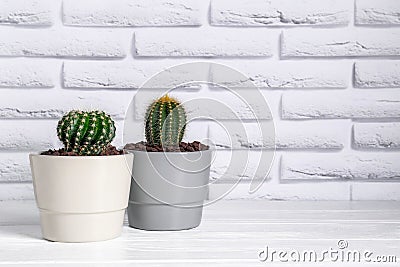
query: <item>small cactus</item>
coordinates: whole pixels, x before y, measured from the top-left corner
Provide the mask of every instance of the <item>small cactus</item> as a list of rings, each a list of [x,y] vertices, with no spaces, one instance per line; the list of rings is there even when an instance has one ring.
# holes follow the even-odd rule
[[[101,111],[93,111],[87,112],[83,111],[73,110],[66,114],[62,118],[58,123],[57,132],[58,137],[65,147],[65,150],[69,152],[74,152],[82,156],[99,155],[111,142],[115,136],[115,126],[114,122],[109,115]]]
[[[177,100],[166,95],[165,95],[152,103],[148,108],[146,113],[145,132],[147,144],[152,146],[157,145],[164,147],[179,146],[180,143],[184,135],[186,124],[186,113],[182,104]]]

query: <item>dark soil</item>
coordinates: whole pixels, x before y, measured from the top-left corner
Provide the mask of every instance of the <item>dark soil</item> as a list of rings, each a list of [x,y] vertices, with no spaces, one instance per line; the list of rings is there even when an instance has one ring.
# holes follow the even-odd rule
[[[164,152],[162,151],[169,152],[191,152],[208,150],[209,146],[203,144],[197,141],[195,141],[191,143],[181,142],[179,145],[179,147],[175,146],[170,147],[154,146],[147,145],[145,142],[133,143],[127,144],[124,148],[124,149],[129,150],[135,150],[151,152]]]
[[[56,150],[50,150],[42,152],[41,155],[62,156],[79,156],[77,153],[73,152],[68,152],[64,150],[64,148]],[[123,150],[119,150],[114,146],[110,145],[100,154],[98,155],[100,156],[104,156],[119,155],[124,154]]]

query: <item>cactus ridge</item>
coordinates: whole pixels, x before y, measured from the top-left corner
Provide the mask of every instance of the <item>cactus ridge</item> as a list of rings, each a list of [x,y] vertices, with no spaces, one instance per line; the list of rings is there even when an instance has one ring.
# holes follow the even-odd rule
[[[74,152],[80,155],[99,155],[111,142],[115,136],[115,126],[114,122],[109,115],[101,111],[93,111],[87,112],[76,110],[72,110],[61,118],[62,119],[58,122],[57,131],[58,137],[65,147],[65,150],[69,152]]]
[[[149,145],[159,145],[164,147],[171,146],[178,146],[184,136],[186,125],[186,113],[182,104],[177,100],[166,95],[151,103],[146,112],[146,117],[145,130],[146,140]]]

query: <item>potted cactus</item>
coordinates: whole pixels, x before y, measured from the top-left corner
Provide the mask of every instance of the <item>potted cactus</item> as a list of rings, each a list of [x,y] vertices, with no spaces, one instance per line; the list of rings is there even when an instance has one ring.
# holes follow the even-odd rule
[[[115,135],[115,125],[110,116],[100,111],[71,111],[60,119],[57,128],[57,134],[65,148],[30,155],[30,160],[36,201],[39,209],[43,237],[48,240],[63,242],[87,242],[111,239],[120,235],[128,199],[131,176],[131,165],[133,161],[133,155],[127,154],[110,145]]]
[[[146,142],[128,144],[124,147],[128,152],[133,153],[135,157],[133,165],[132,179],[128,212],[129,225],[135,228],[147,230],[181,230],[197,227],[201,222],[203,203],[208,194],[208,187],[211,159],[212,154],[208,146],[196,141],[191,143],[182,142],[186,127],[186,114],[183,105],[176,99],[165,95],[152,103],[147,109],[145,117],[145,132]]]

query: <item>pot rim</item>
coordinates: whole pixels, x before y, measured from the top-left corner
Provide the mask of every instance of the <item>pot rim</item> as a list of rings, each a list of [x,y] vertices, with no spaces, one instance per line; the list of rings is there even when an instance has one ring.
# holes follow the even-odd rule
[[[103,160],[108,158],[123,157],[130,154],[131,153],[128,153],[120,155],[113,155],[95,156],[64,156],[46,155],[42,155],[38,153],[30,153],[29,156],[31,157],[36,156],[34,157],[45,158],[51,158],[64,159],[79,160],[100,159],[98,160],[102,159]]]
[[[153,152],[140,150],[128,149],[123,149],[123,150],[128,152],[128,154],[137,153],[144,153],[157,155],[161,155],[165,153],[168,154],[189,154],[202,153],[206,153],[213,152],[216,150],[214,149],[209,149],[200,151],[196,151],[188,152],[190,151],[182,152],[177,152],[167,151]]]

